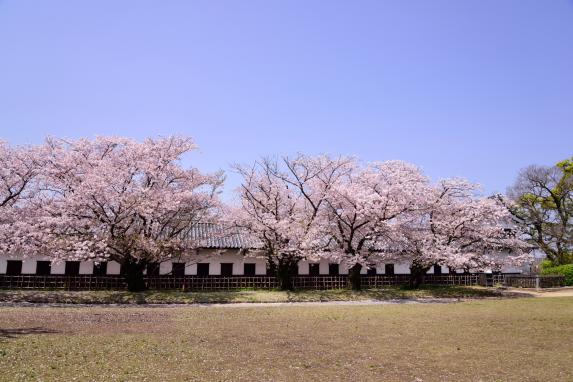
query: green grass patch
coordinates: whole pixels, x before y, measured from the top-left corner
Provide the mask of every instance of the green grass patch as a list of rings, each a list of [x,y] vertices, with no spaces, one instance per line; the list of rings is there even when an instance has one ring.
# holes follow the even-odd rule
[[[296,291],[260,290],[199,291],[193,292],[169,291],[149,291],[137,293],[125,291],[72,291],[50,290],[0,290],[0,301],[9,302],[54,303],[83,304],[183,304],[206,303],[257,303],[280,302],[304,302],[381,300],[404,299],[449,298],[475,298],[500,296],[497,291],[485,288],[452,286],[446,287],[428,287],[417,289],[410,289],[403,287],[392,287],[359,291],[345,290],[300,290]]]

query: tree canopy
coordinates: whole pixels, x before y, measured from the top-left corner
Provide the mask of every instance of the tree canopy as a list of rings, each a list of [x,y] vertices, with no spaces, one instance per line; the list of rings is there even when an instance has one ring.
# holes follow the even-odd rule
[[[513,186],[508,189],[508,195],[512,202],[511,209],[522,224],[529,237],[547,256],[556,266],[573,262],[573,158],[559,162],[553,166],[544,166],[532,165],[521,170]]]

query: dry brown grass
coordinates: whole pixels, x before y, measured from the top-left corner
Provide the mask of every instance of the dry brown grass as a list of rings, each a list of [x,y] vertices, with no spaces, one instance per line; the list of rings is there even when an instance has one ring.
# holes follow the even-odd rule
[[[87,380],[102,381],[225,380],[285,381],[289,380],[422,381],[569,381],[573,379],[573,297],[546,299],[483,300],[451,304],[385,305],[367,306],[215,307],[150,308],[130,307],[67,307],[63,308],[15,307],[0,307],[0,379],[8,381],[31,381]]]

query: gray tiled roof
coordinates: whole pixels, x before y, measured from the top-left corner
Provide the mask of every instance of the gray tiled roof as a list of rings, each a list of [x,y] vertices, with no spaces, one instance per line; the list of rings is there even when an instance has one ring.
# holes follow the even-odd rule
[[[210,223],[200,223],[193,226],[189,233],[189,238],[192,240],[197,240],[200,244],[200,248],[225,249],[233,249],[248,248],[252,249],[261,247],[261,243],[246,232],[237,228],[231,227],[226,227],[221,225]]]

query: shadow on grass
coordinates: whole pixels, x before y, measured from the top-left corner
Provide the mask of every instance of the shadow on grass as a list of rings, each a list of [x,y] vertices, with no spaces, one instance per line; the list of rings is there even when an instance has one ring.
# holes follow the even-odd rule
[[[0,341],[4,340],[13,339],[22,336],[26,335],[41,334],[50,334],[61,333],[61,331],[50,329],[38,327],[32,327],[30,328],[18,328],[4,329],[0,329]]]

